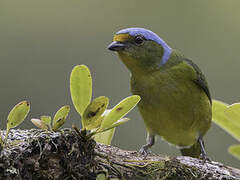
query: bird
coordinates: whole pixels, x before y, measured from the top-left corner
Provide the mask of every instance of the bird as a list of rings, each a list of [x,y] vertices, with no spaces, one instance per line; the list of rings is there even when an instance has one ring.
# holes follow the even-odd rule
[[[108,49],[116,52],[121,60],[130,71],[131,77],[130,81],[132,94],[139,95],[142,99],[137,105],[144,122],[147,132],[147,143],[140,148],[140,153],[147,155],[150,151],[150,149],[155,143],[156,136],[159,136],[163,139],[179,148],[182,155],[203,159],[204,161],[209,160],[205,148],[203,137],[211,126],[212,116],[212,101],[207,81],[204,75],[198,66],[193,61],[186,57],[179,51],[171,48],[166,42],[153,32],[144,28],[125,28],[115,33],[112,42],[108,45]]]

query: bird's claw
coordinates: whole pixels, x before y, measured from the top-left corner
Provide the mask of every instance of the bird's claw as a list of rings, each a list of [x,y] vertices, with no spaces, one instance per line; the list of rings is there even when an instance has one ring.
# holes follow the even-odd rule
[[[142,146],[139,151],[139,153],[145,156],[147,156],[150,152],[151,154],[151,150],[147,147],[149,146]]]
[[[203,164],[207,161],[210,162],[211,162],[211,158],[207,157],[207,155],[203,153],[201,153],[199,158],[201,159]]]

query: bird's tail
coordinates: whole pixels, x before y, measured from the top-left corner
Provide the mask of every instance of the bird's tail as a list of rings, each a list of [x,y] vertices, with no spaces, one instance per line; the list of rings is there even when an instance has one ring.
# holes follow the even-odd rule
[[[196,158],[199,158],[201,153],[201,147],[198,141],[190,147],[188,148],[183,148],[180,150],[182,155],[184,156],[188,156]]]

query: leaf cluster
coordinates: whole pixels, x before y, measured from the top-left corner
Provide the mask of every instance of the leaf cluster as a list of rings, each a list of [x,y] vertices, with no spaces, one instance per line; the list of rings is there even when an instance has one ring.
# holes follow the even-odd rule
[[[116,127],[128,121],[128,118],[122,118],[140,101],[140,97],[136,95],[128,97],[121,101],[121,102],[111,109],[107,109],[109,102],[109,98],[102,96],[96,98],[92,100],[92,77],[90,71],[87,66],[83,65],[79,65],[74,67],[71,73],[70,78],[70,88],[72,100],[75,108],[81,117],[82,126],[82,130],[86,130],[89,132],[88,136],[90,137],[94,136],[94,138],[97,142],[106,144],[110,144],[114,134]],[[35,126],[43,130],[56,131],[64,124],[68,115],[70,111],[70,105],[65,105],[58,110],[53,117],[44,115],[39,118],[32,118],[31,121]],[[0,142],[1,146],[4,146],[8,136],[10,129],[16,127],[22,123],[28,114],[30,110],[30,105],[28,101],[23,101],[14,106],[14,107],[10,112],[7,119],[7,126],[5,140],[3,141],[0,133]]]
[[[126,98],[119,103],[111,109],[107,109],[109,102],[109,98],[104,96],[98,97],[92,100],[92,77],[90,72],[86,65],[79,65],[74,67],[71,73],[70,78],[70,88],[72,100],[75,108],[81,117],[82,126],[84,130],[90,130],[89,136],[94,136],[94,138],[97,142],[105,144],[110,144],[116,127],[128,121],[128,118],[122,118],[140,101],[140,97],[138,95],[134,95]]]
[[[240,141],[240,103],[235,103],[231,105],[225,103],[217,100],[213,100],[212,108],[213,120],[213,121],[228,133],[238,141]],[[234,144],[236,145],[232,145],[228,148],[228,152],[235,157],[240,160],[240,144]]]
[[[44,130],[47,130],[56,131],[64,124],[70,110],[70,106],[68,105],[64,105],[66,106],[61,107],[56,113],[52,121],[51,116],[41,116],[40,119],[36,119],[36,118],[31,119],[32,122],[35,126]]]

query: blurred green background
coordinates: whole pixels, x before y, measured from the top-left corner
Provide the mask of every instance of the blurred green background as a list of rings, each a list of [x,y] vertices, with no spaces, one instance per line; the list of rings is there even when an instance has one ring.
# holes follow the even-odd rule
[[[5,128],[5,122],[9,111],[18,102],[25,99],[31,101],[31,113],[19,128],[34,128],[29,119],[43,115],[53,115],[60,106],[70,104],[72,108],[68,122],[64,127],[70,127],[73,123],[80,126],[79,117],[72,105],[69,90],[69,75],[74,65],[85,64],[90,68],[93,76],[93,97],[104,95],[110,97],[110,105],[113,106],[125,97],[130,95],[129,80],[130,74],[115,54],[107,50],[107,45],[111,42],[113,34],[120,29],[128,27],[144,27],[150,29],[159,35],[173,48],[179,49],[188,57],[193,59],[201,68],[207,77],[213,98],[229,103],[238,102],[240,93],[239,72],[240,63],[239,59],[240,27],[240,0],[208,0],[194,1],[190,0],[152,1],[126,0],[117,1],[109,0],[102,1],[98,0],[43,0],[39,1],[31,0],[0,0],[0,7],[0,108],[1,128]],[[118,128],[114,137],[113,144],[121,148],[131,150],[138,150],[145,141],[146,132],[141,118],[136,108],[128,115],[132,120]],[[205,138],[208,154],[212,159],[232,166],[239,167],[240,163],[227,153],[227,146],[238,142],[214,124]],[[179,155],[178,149],[165,143],[159,138],[153,152],[171,155]]]

